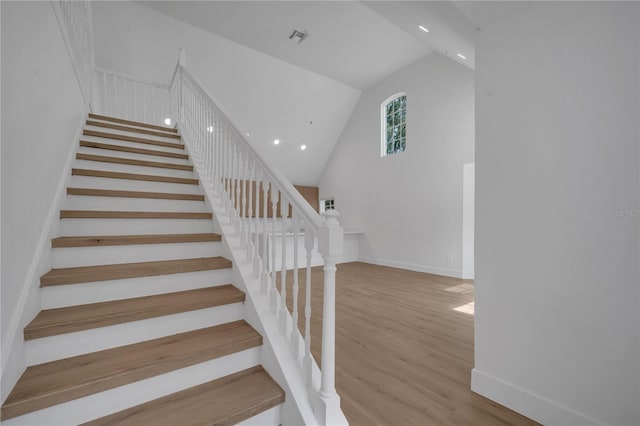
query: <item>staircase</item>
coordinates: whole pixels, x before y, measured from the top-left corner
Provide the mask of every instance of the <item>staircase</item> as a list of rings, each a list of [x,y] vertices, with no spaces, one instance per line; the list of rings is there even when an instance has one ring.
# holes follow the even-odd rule
[[[219,225],[210,211],[189,158],[175,129],[90,114],[80,142],[60,216],[59,236],[51,241],[53,268],[40,278],[42,311],[24,328],[27,368],[1,408],[2,425],[26,424],[157,425],[200,424],[280,424],[284,392],[260,365],[262,336],[243,319],[245,294],[233,285],[232,263],[223,256],[228,250],[221,238]]]

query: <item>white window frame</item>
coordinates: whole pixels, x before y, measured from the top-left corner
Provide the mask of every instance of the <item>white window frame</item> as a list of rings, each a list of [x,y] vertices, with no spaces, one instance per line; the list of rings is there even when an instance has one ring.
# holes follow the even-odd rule
[[[331,208],[335,209],[335,197],[325,197],[320,200],[320,214],[324,213],[326,210],[326,201],[331,201],[331,203],[333,207]]]
[[[407,94],[404,92],[399,92],[394,94],[382,102],[380,112],[381,110],[381,140],[380,144],[381,150],[381,157],[385,157],[389,155],[386,148],[387,141],[386,140],[386,130],[387,132],[386,123],[386,109],[388,104],[398,98],[403,96],[407,98]],[[406,146],[406,126],[405,128],[405,148]],[[405,114],[405,127],[406,125],[406,116]],[[404,107],[406,109],[408,105]],[[408,111],[405,112],[408,113]]]

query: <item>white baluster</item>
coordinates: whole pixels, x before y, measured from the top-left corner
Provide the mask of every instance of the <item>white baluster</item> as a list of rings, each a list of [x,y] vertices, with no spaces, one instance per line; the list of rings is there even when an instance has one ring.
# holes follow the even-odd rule
[[[249,152],[247,151],[245,158],[245,166],[244,185],[244,189],[242,193],[244,201],[242,212],[242,240],[244,245],[246,245],[247,253],[247,258],[249,258],[249,236],[250,238],[249,229],[250,224],[248,211],[250,210],[249,203],[250,198],[249,195],[249,190],[250,184],[249,180],[250,170],[249,172],[250,165]]]
[[[305,342],[304,370],[305,374],[305,382],[309,389],[312,385],[312,369],[313,365],[311,351],[311,277],[311,261],[314,244],[314,236],[309,228],[306,227],[304,236],[305,238],[306,265],[305,299],[305,334],[304,338]]]
[[[133,100],[134,116],[134,120],[138,120],[137,101],[137,88],[138,84],[135,82],[133,82]]]
[[[255,208],[254,219],[254,245],[252,254],[253,258],[253,267],[254,277],[258,279],[260,272],[260,265],[259,242],[259,237],[260,233],[259,224],[261,223],[260,218],[260,198],[259,200],[260,190],[259,185],[263,175],[262,169],[258,175],[257,160],[254,159],[255,177],[255,200],[254,204]]]
[[[124,110],[124,117],[125,119],[129,119],[128,112],[128,104],[127,93],[128,95],[127,83],[128,79],[127,78],[123,78],[123,90]]]
[[[233,135],[230,135],[230,141],[232,145],[233,152],[232,163],[232,173],[231,190],[232,198],[230,220],[231,218],[231,224],[234,225],[234,231],[235,229],[235,219],[237,212],[237,202],[238,198],[237,190],[238,186],[237,183],[238,179],[237,174],[238,168],[239,148],[233,139]]]
[[[234,218],[234,229],[236,234],[240,234],[240,210],[241,206],[240,181],[241,159],[242,154],[240,150],[238,143],[238,155],[236,171],[235,190],[235,209],[236,207]],[[236,143],[235,139],[233,143]]]
[[[246,156],[244,152],[241,158],[240,169],[241,173],[240,176],[242,180],[239,179],[238,183],[239,185],[239,199],[238,203],[239,207],[239,213],[238,218],[236,222],[236,233],[240,234],[241,248],[246,243],[244,225],[244,219],[246,207],[246,197],[245,186],[246,178],[245,174],[246,170],[246,162],[245,160]]]
[[[288,332],[288,312],[286,304],[286,295],[287,291],[286,286],[286,277],[287,273],[286,262],[287,230],[286,228],[288,213],[288,209],[289,205],[285,197],[284,193],[281,193],[280,211],[282,223],[282,248],[281,271],[280,275],[281,277],[281,288],[280,327],[281,331],[285,336]]]
[[[146,93],[145,86],[143,86],[141,90],[142,92],[142,120],[143,122],[147,122],[147,117],[146,110],[147,112],[146,105]]]
[[[114,116],[118,118],[118,95],[117,82],[117,78],[116,76],[112,74],[113,83],[114,91]]]
[[[235,225],[234,221],[237,204],[236,190],[237,186],[236,185],[237,178],[236,174],[237,172],[237,168],[238,146],[234,142],[231,135],[230,140],[232,148],[232,161],[231,165],[232,169],[231,192],[231,199],[230,220],[230,224]]]
[[[268,272],[269,268],[269,261],[267,249],[268,237],[268,221],[267,217],[269,185],[266,179],[266,174],[263,169],[262,182],[263,204],[261,224],[263,233],[262,242],[262,250],[261,261],[262,267],[261,271],[262,275],[262,279],[261,284],[262,284],[263,294],[267,295],[269,290],[269,276]]]
[[[231,210],[232,208],[233,186],[233,156],[235,148],[230,139],[227,132],[227,138],[229,150],[229,168],[227,189],[228,193],[228,214],[230,218],[232,214]]]
[[[299,222],[296,216],[296,212],[295,209],[292,213],[293,247],[293,274],[292,297],[292,329],[290,338],[291,342],[291,348],[295,359],[297,359],[299,354],[299,340],[298,335],[299,331],[298,324],[298,297],[299,293],[298,272],[298,240]]]
[[[251,161],[248,157],[248,192],[247,190],[248,201],[247,208],[248,206],[247,215],[246,225],[247,241],[247,250],[246,252],[247,260],[252,261],[253,259],[253,252],[254,246],[253,237],[255,233],[255,228],[252,232],[252,228],[253,216],[253,186],[255,185],[256,165],[255,161]]]
[[[277,279],[276,264],[276,249],[275,245],[276,241],[276,229],[277,207],[277,199],[276,188],[271,184],[271,189],[272,219],[271,246],[271,253],[272,257],[271,261],[271,284],[272,288],[271,293],[271,304],[273,313],[277,313],[279,305],[278,294],[276,284]]]
[[[108,98],[107,100],[108,95],[107,84],[106,73],[102,73],[103,93],[103,106],[104,108],[102,112],[103,115],[108,115],[108,102],[107,104]]]

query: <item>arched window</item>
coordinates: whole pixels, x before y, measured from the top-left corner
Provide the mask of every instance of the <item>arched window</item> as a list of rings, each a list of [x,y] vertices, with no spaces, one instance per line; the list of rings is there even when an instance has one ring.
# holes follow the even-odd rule
[[[405,151],[406,147],[406,93],[399,93],[392,96],[382,103],[381,108],[381,127],[382,131],[381,142],[381,156],[384,156]]]

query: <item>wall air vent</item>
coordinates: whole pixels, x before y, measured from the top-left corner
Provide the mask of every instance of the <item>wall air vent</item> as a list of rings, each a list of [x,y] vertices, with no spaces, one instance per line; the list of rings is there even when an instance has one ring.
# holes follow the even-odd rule
[[[294,29],[290,36],[289,37],[290,40],[297,41],[299,44],[306,36],[306,34],[304,32]]]

